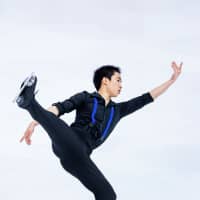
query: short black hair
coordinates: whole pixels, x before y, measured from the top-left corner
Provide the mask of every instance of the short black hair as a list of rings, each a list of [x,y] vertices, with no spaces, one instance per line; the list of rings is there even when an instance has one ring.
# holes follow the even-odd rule
[[[118,67],[111,65],[104,65],[100,67],[95,70],[93,78],[93,82],[95,87],[97,91],[99,90],[101,86],[101,82],[103,78],[104,77],[108,78],[110,81],[112,76],[115,72],[121,73],[121,69]]]

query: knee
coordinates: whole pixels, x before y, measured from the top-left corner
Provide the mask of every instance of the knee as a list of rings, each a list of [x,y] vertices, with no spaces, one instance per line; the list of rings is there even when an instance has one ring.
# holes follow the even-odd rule
[[[108,186],[105,192],[106,196],[106,199],[112,200],[116,200],[117,198],[117,197],[116,193],[112,187],[113,186],[109,186],[109,188]]]
[[[99,199],[103,200],[101,199],[106,200],[116,200],[117,198],[117,196],[115,192],[111,186],[107,186],[109,187],[104,187],[104,189],[100,191],[99,190],[96,194],[96,199],[100,200]]]
[[[112,190],[110,194],[110,198],[109,196],[110,200],[116,200],[117,198],[117,196],[114,190]]]
[[[116,200],[117,198],[116,192],[115,191],[112,186],[108,183],[105,188],[105,194],[109,197],[106,197],[110,200]]]
[[[116,200],[117,198],[117,196],[114,190],[110,191],[106,193],[104,198],[102,199],[109,200]]]

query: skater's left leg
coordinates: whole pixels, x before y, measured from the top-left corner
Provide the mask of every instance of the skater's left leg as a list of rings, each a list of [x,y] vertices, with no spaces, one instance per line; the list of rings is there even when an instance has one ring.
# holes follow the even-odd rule
[[[90,158],[91,157],[84,155],[86,156],[81,159],[77,160],[75,157],[71,158],[66,158],[65,160],[61,160],[61,163],[64,169],[74,176],[89,190],[94,194],[95,198],[95,200],[116,200],[116,194],[114,190],[108,181]]]

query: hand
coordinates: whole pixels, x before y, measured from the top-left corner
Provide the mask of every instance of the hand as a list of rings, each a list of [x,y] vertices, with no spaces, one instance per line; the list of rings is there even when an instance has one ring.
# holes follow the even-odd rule
[[[174,80],[175,82],[178,77],[180,75],[183,63],[181,62],[179,66],[175,63],[177,62],[172,62],[171,68],[172,67],[174,72],[170,79],[170,81],[174,82]]]
[[[32,144],[31,143],[31,137],[34,131],[35,125],[34,123],[30,123],[30,124],[27,128],[24,134],[24,135],[20,140],[20,142],[23,142],[24,139],[27,144],[28,145]]]

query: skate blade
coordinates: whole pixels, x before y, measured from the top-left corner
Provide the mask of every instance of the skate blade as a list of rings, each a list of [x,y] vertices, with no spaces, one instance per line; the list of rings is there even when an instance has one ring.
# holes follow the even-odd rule
[[[23,85],[20,89],[20,90],[16,96],[13,100],[12,102],[14,103],[17,102],[17,98],[18,99],[20,95],[23,91],[26,86],[28,86],[32,85],[33,81],[32,83],[33,80],[31,80],[33,76],[34,78],[35,74],[33,71],[25,80],[25,81]],[[38,93],[39,90],[38,89],[35,93],[35,94]]]

